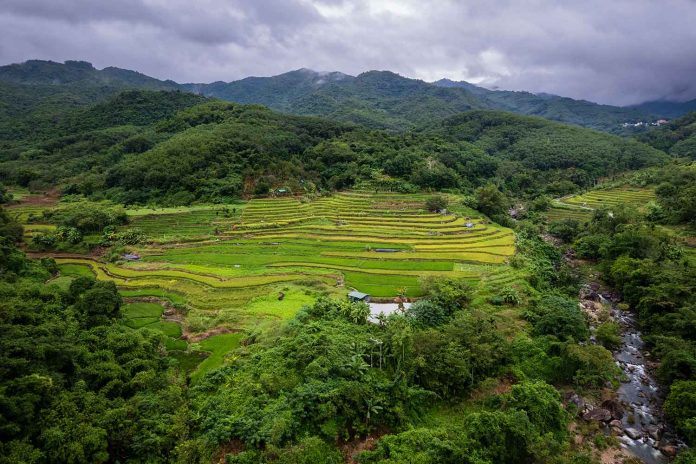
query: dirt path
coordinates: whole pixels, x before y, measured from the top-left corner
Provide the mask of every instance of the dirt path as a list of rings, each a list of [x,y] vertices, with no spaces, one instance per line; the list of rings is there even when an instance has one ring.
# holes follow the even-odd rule
[[[52,189],[48,191],[37,193],[32,193],[16,201],[14,201],[5,206],[9,209],[26,206],[36,206],[51,207],[58,203],[60,196],[60,192],[56,189]]]

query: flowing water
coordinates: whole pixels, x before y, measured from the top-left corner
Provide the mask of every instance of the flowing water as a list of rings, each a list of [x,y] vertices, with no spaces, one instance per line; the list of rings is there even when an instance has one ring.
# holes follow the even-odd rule
[[[662,410],[662,393],[659,385],[647,366],[649,357],[636,320],[632,313],[619,309],[600,294],[600,302],[611,307],[611,314],[613,319],[620,324],[622,332],[622,345],[613,355],[626,377],[617,392],[619,402],[623,405],[625,412],[621,422],[624,433],[620,438],[622,445],[630,452],[648,464],[657,464],[669,462],[667,458],[659,449],[668,446],[683,446],[669,429],[665,427],[665,420]]]

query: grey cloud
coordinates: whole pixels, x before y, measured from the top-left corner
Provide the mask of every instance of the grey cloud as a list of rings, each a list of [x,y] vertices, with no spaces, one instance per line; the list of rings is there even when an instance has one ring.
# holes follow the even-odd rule
[[[547,92],[615,104],[627,104],[655,98],[696,99],[696,27],[696,2],[689,0],[618,0],[612,1],[494,0],[486,2],[446,0],[205,0],[115,0],[107,2],[86,0],[0,0],[0,62],[7,63],[33,58],[54,59],[86,59],[100,66],[112,65],[134,69],[158,77],[186,81],[232,80],[250,75],[270,75],[302,67],[356,74],[369,69],[388,69],[410,77],[432,80],[444,77],[475,81],[491,87]]]

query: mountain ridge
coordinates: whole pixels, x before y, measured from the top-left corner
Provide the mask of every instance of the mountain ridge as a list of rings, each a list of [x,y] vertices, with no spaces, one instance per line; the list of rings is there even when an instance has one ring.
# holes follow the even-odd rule
[[[620,107],[547,94],[536,94],[524,91],[490,90],[468,82],[445,79],[433,82],[408,78],[387,70],[372,70],[353,76],[336,71],[319,71],[303,68],[268,77],[252,76],[230,82],[186,83],[156,79],[139,72],[110,66],[99,70],[87,61],[69,60],[63,63],[43,60],[29,60],[23,63],[0,66],[0,83],[38,88],[45,94],[56,93],[69,100],[74,92],[91,94],[87,99],[91,103],[124,89],[177,90],[239,103],[262,104],[274,110],[292,114],[326,117],[376,128],[395,130],[411,129],[435,119],[448,117],[464,111],[486,109],[534,116],[609,132],[620,133],[622,123],[677,117],[686,113],[696,102],[646,102],[639,105]],[[43,101],[30,103],[20,102],[19,107],[41,106]]]

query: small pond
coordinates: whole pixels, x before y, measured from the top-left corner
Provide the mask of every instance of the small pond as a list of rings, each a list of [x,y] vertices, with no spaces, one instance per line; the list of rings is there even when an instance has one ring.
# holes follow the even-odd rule
[[[369,320],[372,322],[378,322],[377,317],[381,312],[386,316],[398,311],[399,306],[395,303],[378,303],[372,302],[369,303],[370,309],[370,315]],[[410,307],[411,303],[403,303],[404,307],[406,308]]]

